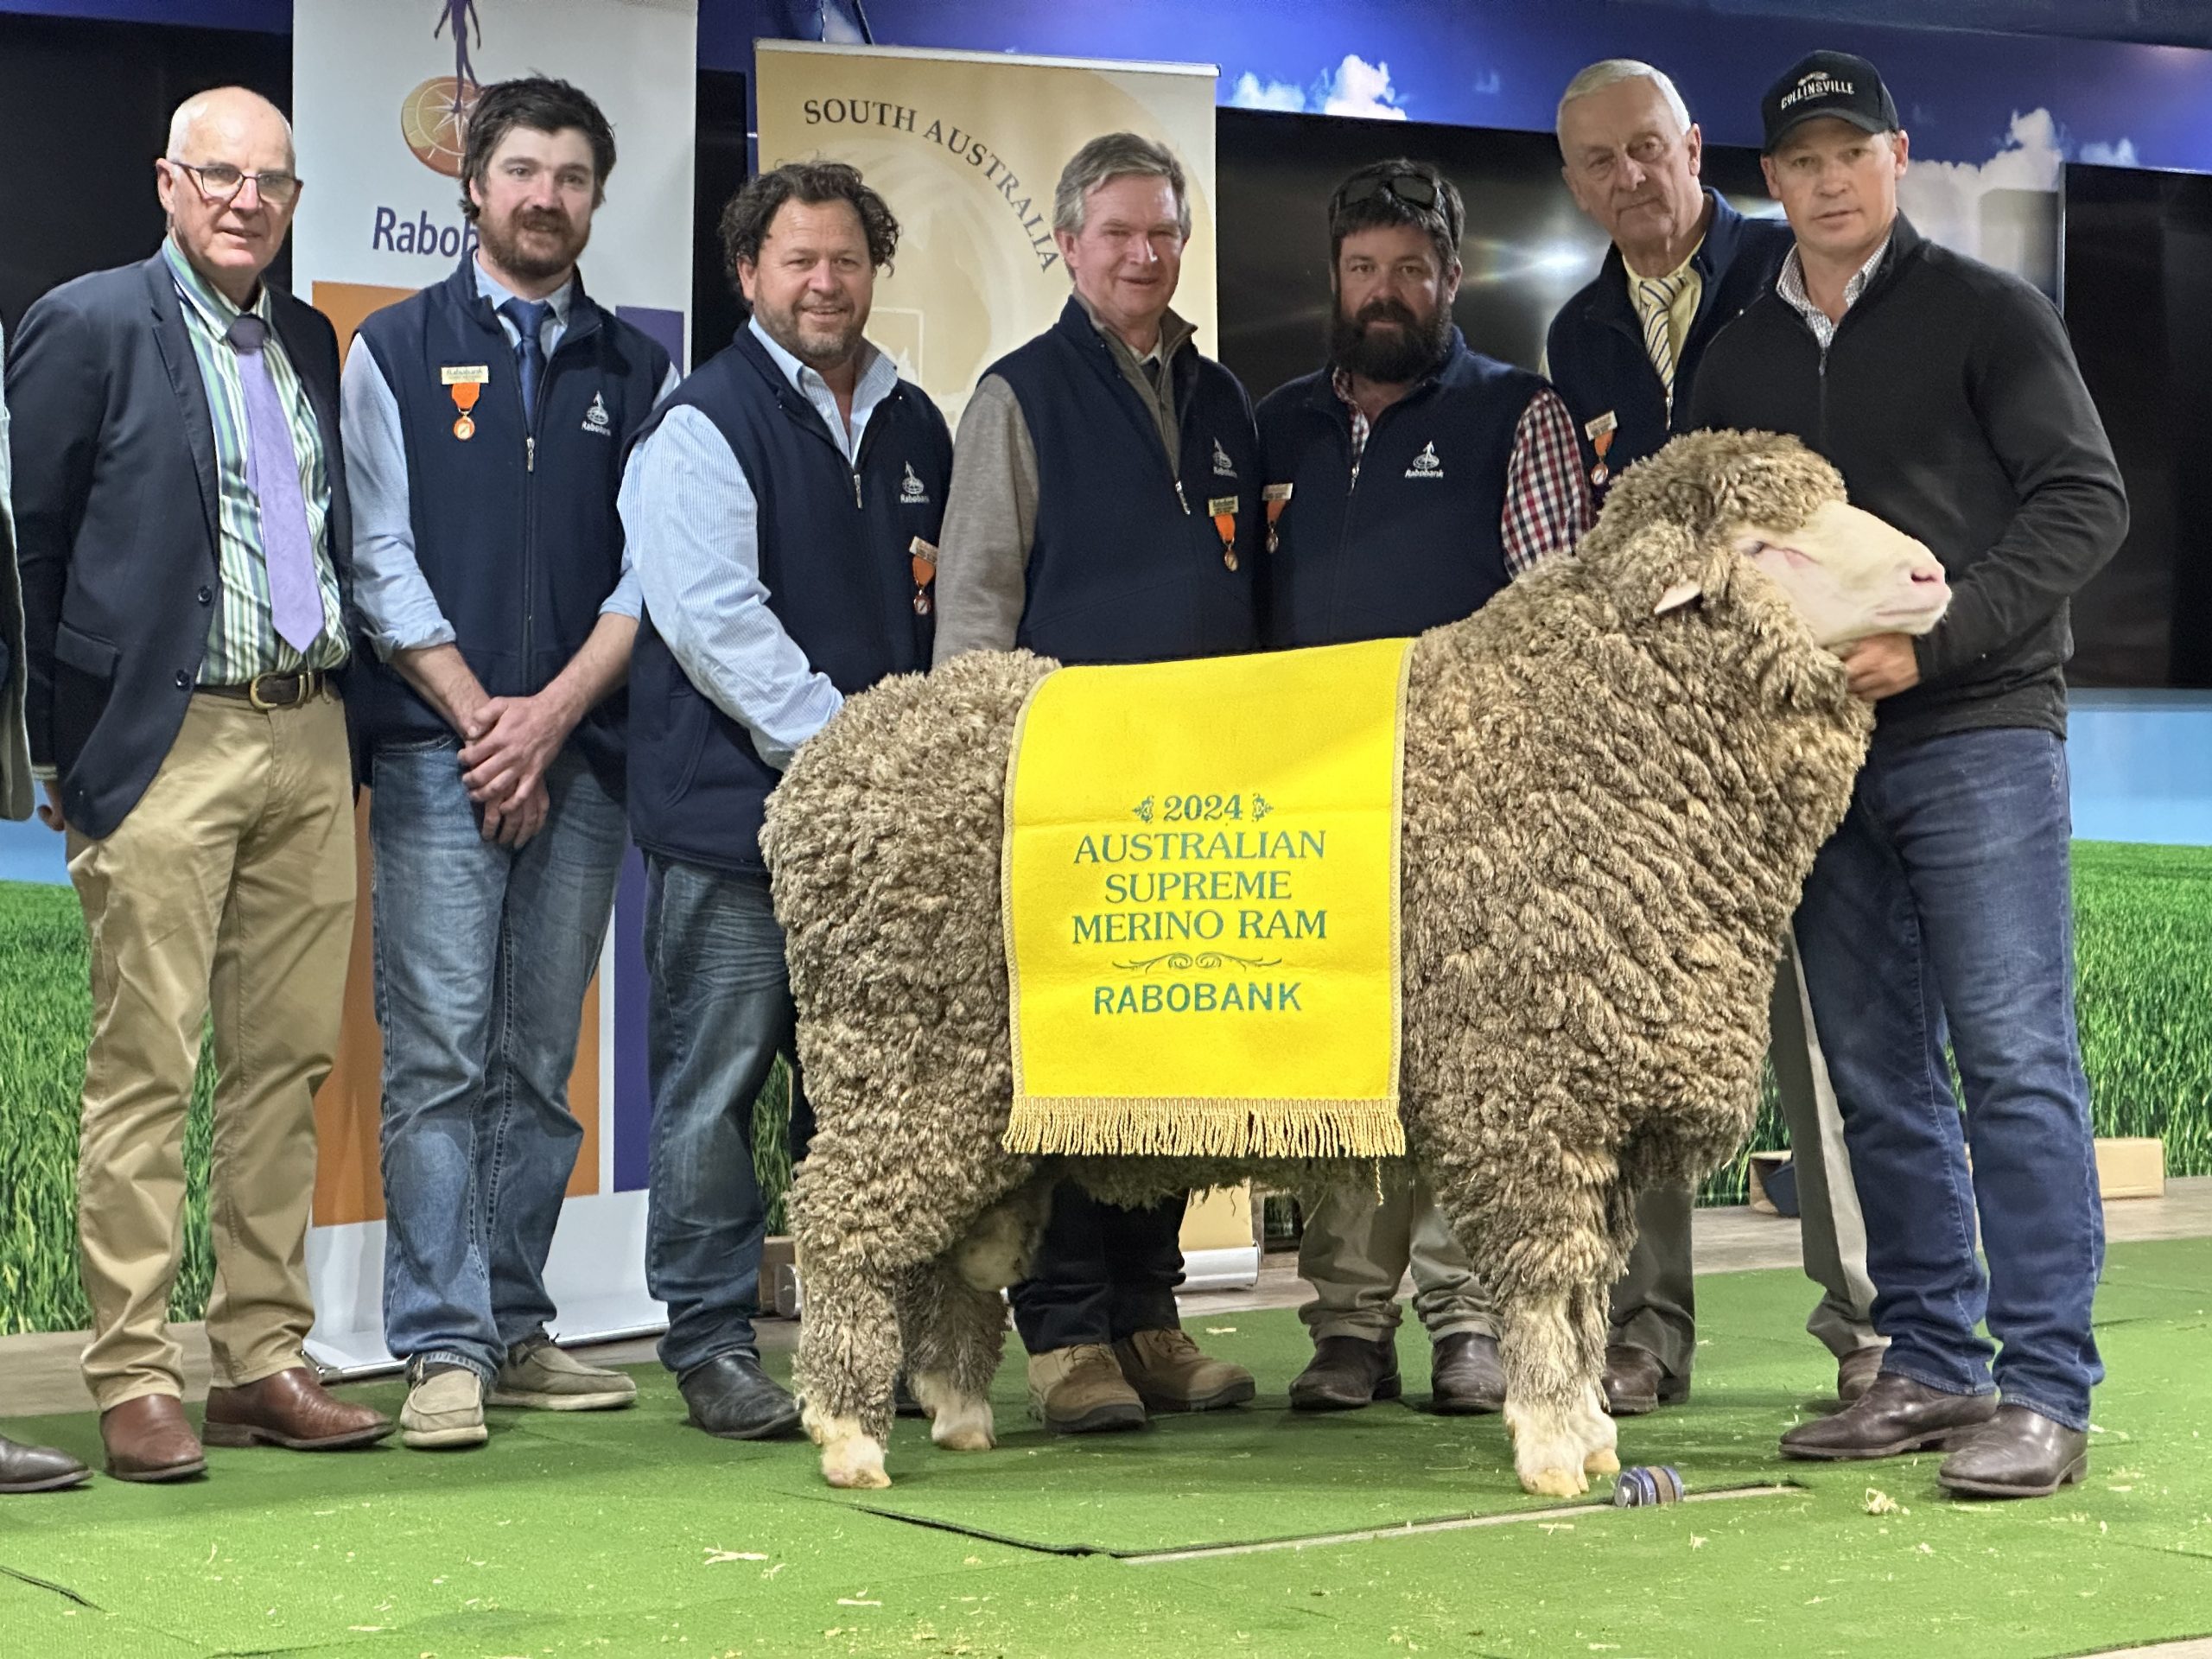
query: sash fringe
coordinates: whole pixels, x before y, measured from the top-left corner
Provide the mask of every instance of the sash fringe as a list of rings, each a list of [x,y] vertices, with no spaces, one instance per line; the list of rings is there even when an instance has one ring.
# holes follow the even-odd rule
[[[1002,1144],[1008,1153],[1032,1154],[1279,1159],[1376,1159],[1405,1155],[1404,1131],[1396,1098],[1294,1100],[1275,1098],[1046,1097],[1017,1096]]]

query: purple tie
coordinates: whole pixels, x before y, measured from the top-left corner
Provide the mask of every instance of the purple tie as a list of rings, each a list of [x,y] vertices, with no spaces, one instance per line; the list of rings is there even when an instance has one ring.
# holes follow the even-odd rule
[[[244,314],[231,324],[226,337],[238,356],[249,428],[248,480],[258,503],[262,544],[268,575],[272,618],[278,636],[303,654],[322,630],[325,619],[289,416],[281,401],[263,349],[269,330],[260,317]]]

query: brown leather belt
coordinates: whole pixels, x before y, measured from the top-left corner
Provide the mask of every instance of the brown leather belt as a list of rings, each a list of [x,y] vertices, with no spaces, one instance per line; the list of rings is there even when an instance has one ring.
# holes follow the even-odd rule
[[[305,671],[297,672],[263,674],[243,684],[200,684],[195,688],[200,693],[251,702],[257,709],[267,710],[300,709],[321,693],[329,677],[324,671]]]

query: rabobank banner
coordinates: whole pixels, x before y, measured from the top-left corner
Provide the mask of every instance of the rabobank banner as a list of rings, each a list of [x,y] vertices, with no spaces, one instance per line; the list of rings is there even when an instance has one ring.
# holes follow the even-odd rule
[[[582,264],[589,292],[687,361],[697,0],[296,0],[294,105],[302,196],[294,233],[295,288],[331,318],[346,348],[362,317],[447,276],[474,247],[460,177],[467,122],[482,86],[520,75],[548,74],[572,81],[598,101],[614,128],[619,154]],[[625,880],[622,909],[587,1004],[569,1099],[586,1130],[547,1273],[563,1339],[652,1329],[664,1316],[645,1292],[642,1058],[618,1052],[639,1043],[638,955],[618,945],[637,931],[635,881]],[[322,1363],[353,1370],[385,1363],[380,1302],[384,1212],[378,1151],[381,1048],[372,1001],[366,798],[362,803],[360,903],[338,1065],[317,1101],[320,1157],[308,1255],[318,1317],[310,1344]]]
[[[1217,355],[1213,66],[1096,61],[764,41],[756,43],[758,155],[763,167],[817,156],[855,164],[887,199],[903,231],[893,270],[877,280],[869,334],[955,422],[982,372],[999,357],[1052,325],[1071,288],[1052,237],[1053,188],[1065,162],[1091,137],[1131,130],[1166,145],[1184,165],[1193,223],[1174,308],[1196,325],[1200,349]]]

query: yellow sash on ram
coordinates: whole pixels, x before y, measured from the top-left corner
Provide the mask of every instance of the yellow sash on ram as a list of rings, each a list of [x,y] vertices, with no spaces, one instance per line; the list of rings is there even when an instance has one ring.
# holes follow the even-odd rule
[[[1191,1156],[1373,1157],[1402,1154],[1398,933],[1402,708],[1411,640],[1394,639],[1290,652],[1144,665],[1063,668],[1037,684],[1023,709],[1009,763],[1001,889],[1013,1006],[1014,1108],[1004,1145],[1013,1152]]]

